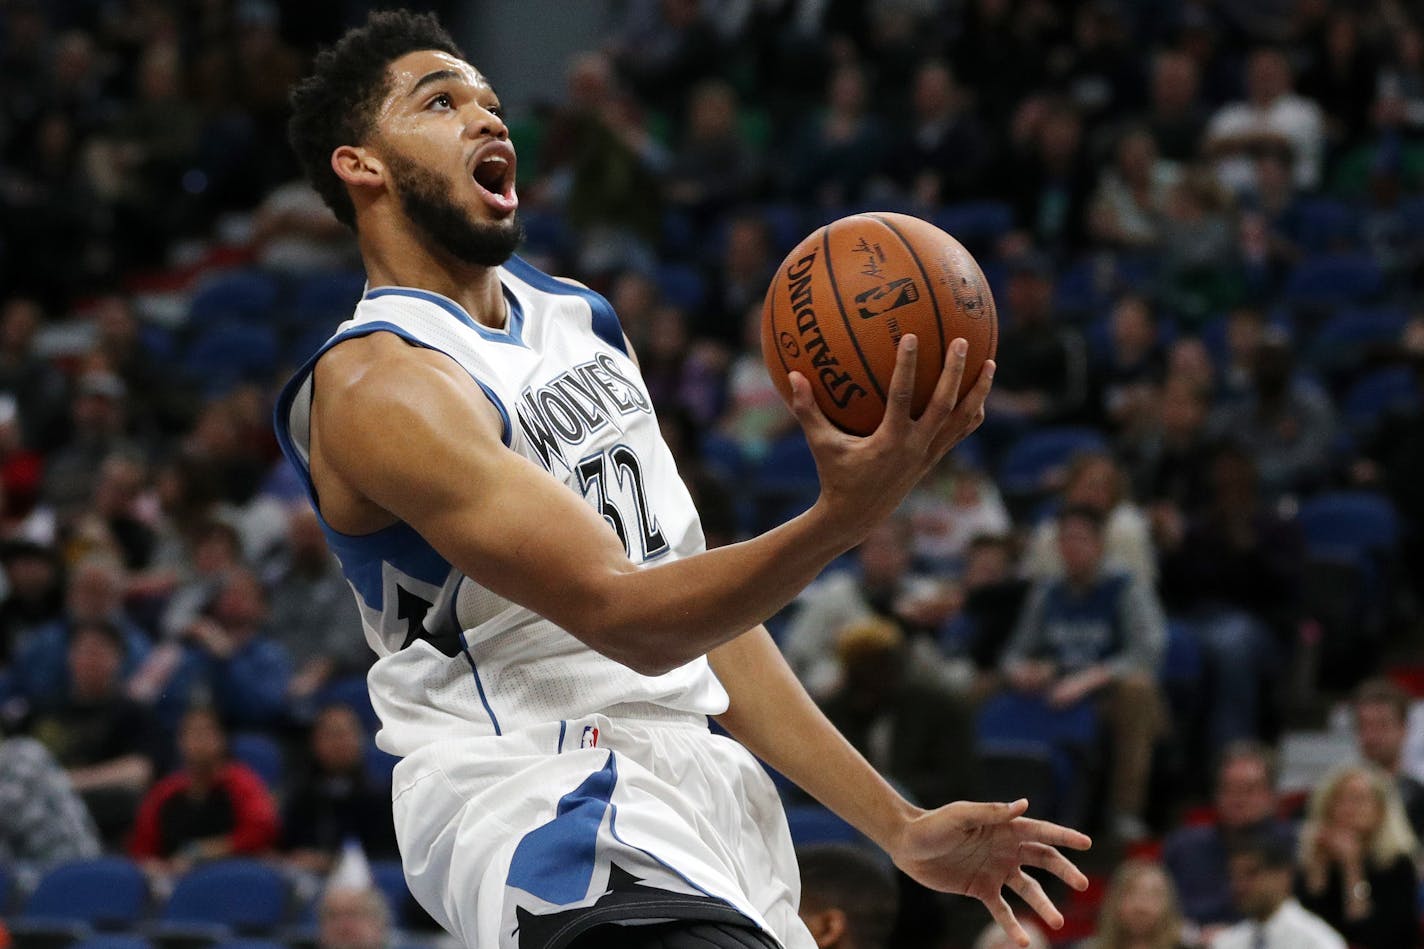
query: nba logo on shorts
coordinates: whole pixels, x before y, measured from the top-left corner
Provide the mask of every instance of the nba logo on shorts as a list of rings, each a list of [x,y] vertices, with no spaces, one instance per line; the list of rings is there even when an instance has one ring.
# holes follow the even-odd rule
[[[584,727],[580,744],[580,748],[594,748],[598,746],[599,731],[597,727],[589,725]]]

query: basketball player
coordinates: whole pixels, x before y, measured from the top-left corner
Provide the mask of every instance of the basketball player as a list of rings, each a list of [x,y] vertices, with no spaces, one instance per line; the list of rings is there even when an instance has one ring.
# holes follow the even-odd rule
[[[706,946],[805,949],[814,943],[797,917],[798,877],[786,822],[774,789],[743,743],[860,829],[926,886],[979,897],[1008,931],[1025,939],[1001,892],[1006,885],[1055,926],[1062,918],[1024,865],[1044,868],[1080,888],[1087,881],[1055,846],[1087,847],[1083,834],[1022,817],[1026,805],[956,803],[928,812],[906,802],[833,730],[799,686],[761,624],[893,509],[924,471],[981,421],[992,365],[962,404],[954,404],[965,357],[961,340],[919,420],[908,417],[915,358],[913,339],[901,346],[884,425],[864,440],[843,435],[818,413],[807,380],[794,376],[795,410],[818,460],[822,494],[810,511],[751,541],[706,552],[697,516],[660,434],[635,359],[608,301],[579,285],[547,276],[518,258],[514,154],[495,91],[432,18],[385,12],[347,34],[294,90],[291,138],[317,191],[358,237],[370,286],[352,316],[282,391],[276,411],[281,447],[302,473],[363,615],[366,639],[379,656],[368,678],[384,749],[401,757],[393,781],[395,822],[409,887],[429,913],[467,946],[531,949]],[[708,733],[710,714],[743,744]]]

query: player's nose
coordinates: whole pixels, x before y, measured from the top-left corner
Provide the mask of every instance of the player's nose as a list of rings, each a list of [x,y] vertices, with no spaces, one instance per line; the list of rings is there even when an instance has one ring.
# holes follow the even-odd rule
[[[498,115],[486,108],[476,103],[470,103],[465,119],[465,134],[472,138],[491,137],[503,140],[509,137],[508,127]]]

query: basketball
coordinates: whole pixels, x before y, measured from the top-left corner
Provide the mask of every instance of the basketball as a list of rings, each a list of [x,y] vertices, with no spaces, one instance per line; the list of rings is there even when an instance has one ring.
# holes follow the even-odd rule
[[[913,332],[919,342],[912,414],[918,416],[930,399],[943,365],[949,343],[961,336],[969,343],[961,398],[972,388],[981,365],[997,353],[997,315],[990,290],[978,263],[956,239],[926,221],[900,213],[880,212],[850,215],[815,230],[792,250],[775,273],[762,308],[762,357],[783,398],[791,403],[790,370],[800,371],[809,381],[821,411],[839,428],[854,435],[870,435],[882,420],[900,338]]]

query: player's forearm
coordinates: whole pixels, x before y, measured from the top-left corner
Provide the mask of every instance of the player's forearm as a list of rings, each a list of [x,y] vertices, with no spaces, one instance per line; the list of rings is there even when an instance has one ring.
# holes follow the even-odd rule
[[[596,649],[648,675],[666,672],[711,651],[772,616],[789,603],[836,557],[852,545],[851,533],[835,528],[819,504],[800,516],[753,539],[664,564],[625,569],[601,580],[589,593],[569,629]]]
[[[717,720],[746,747],[883,848],[890,849],[897,834],[920,810],[904,799],[831,724],[801,686],[764,628],[757,627],[710,653],[708,658],[730,697],[729,709]]]

